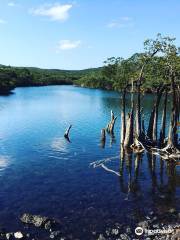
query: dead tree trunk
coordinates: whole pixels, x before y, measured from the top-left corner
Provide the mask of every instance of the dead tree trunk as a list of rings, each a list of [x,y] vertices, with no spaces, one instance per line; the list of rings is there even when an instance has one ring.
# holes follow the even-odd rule
[[[153,139],[151,140],[156,141],[157,141],[157,132],[158,116],[158,110],[159,106],[163,91],[164,91],[164,86],[160,88],[159,88],[157,92],[157,98],[155,106],[154,116],[153,127],[153,137],[152,135]]]
[[[101,145],[103,149],[105,147],[106,137],[106,130],[103,128],[101,131]]]
[[[115,117],[113,112],[111,109],[111,120],[107,126],[106,129],[108,133],[113,134],[114,132],[114,127],[117,117],[118,116]]]
[[[133,143],[133,139],[134,141],[133,137],[134,121],[134,109],[132,109],[130,113],[129,112],[126,120],[126,131],[124,143],[124,147],[128,147],[129,148]]]
[[[149,123],[147,134],[150,139],[155,142],[157,141],[157,131],[158,115],[158,110],[162,94],[164,90],[165,86],[161,87],[162,86],[158,87],[157,92],[156,100],[154,104],[153,108],[151,112]]]
[[[151,112],[150,119],[149,118],[149,123],[147,132],[147,136],[151,139],[153,138],[153,133],[152,135],[153,131],[153,127],[154,119],[155,109],[153,108]]]
[[[168,92],[167,88],[166,88],[164,100],[164,106],[162,116],[162,120],[160,133],[159,144],[161,146],[163,146],[165,142],[165,135],[166,123],[167,107],[167,90]]]
[[[135,135],[136,139],[139,139],[140,135],[139,122],[138,117],[139,119],[139,115],[138,104],[136,106],[135,122]]]
[[[65,130],[64,137],[69,141],[70,141],[69,137],[69,133],[72,126],[71,124],[66,131]]]
[[[106,139],[106,132],[104,128],[101,130],[101,141],[105,141]]]
[[[124,88],[122,98],[122,104],[121,119],[121,144],[125,143],[124,142],[126,131],[126,125],[125,110],[125,104],[126,92],[126,88]]]
[[[172,99],[172,104],[171,119],[171,123],[169,129],[168,141],[168,145],[173,145],[171,146],[176,147],[178,145],[177,132],[177,126],[178,116],[178,112],[176,102],[176,95],[175,84],[174,77],[175,77],[173,73],[171,73],[171,83]]]

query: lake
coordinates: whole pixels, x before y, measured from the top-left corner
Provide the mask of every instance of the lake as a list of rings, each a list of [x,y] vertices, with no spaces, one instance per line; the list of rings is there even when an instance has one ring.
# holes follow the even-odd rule
[[[139,221],[144,218],[151,212],[165,213],[171,209],[179,210],[180,184],[180,173],[179,168],[156,157],[147,154],[122,156],[120,149],[120,117],[121,103],[120,94],[116,92],[82,88],[71,86],[49,86],[42,87],[17,88],[12,95],[0,97],[0,198],[0,226],[6,228],[10,231],[15,231],[22,228],[19,218],[23,213],[27,212],[60,219],[64,228],[73,239],[94,239],[109,228],[120,225],[122,229],[129,226],[132,232]],[[115,135],[113,139],[108,135],[104,149],[100,144],[100,130],[106,126],[110,118],[111,108],[118,117],[115,127]],[[146,125],[152,106],[153,100],[152,95],[148,95],[143,101]],[[65,130],[72,123],[72,128],[70,132],[70,143],[63,137]]]

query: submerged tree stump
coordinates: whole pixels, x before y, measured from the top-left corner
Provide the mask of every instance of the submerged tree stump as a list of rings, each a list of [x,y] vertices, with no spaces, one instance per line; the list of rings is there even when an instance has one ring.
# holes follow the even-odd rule
[[[101,131],[101,147],[104,148],[105,147],[106,139],[106,130],[104,127]]]
[[[113,112],[111,109],[111,119],[106,128],[106,131],[111,134],[114,134],[114,127],[117,117],[118,116],[115,117]]]
[[[64,137],[69,141],[70,141],[69,137],[69,133],[72,126],[71,124],[67,129],[64,134]]]

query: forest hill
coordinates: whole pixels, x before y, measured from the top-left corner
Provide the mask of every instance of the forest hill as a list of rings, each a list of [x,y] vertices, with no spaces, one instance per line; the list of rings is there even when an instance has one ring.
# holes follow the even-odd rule
[[[99,71],[99,68],[95,69],[75,70],[68,70],[48,69],[44,69],[29,67],[15,67],[0,65],[0,93],[7,93],[12,90],[16,87],[40,86],[55,85],[66,85],[73,84],[75,80],[79,79],[83,76],[89,74],[89,72],[94,72]]]
[[[0,91],[7,91],[19,86],[40,86],[51,85],[74,84],[82,87],[95,88],[110,90],[123,91],[124,87],[128,85],[128,83],[137,80],[142,67],[143,65],[143,73],[140,91],[146,93],[156,92],[157,87],[161,84],[167,84],[170,82],[169,77],[169,73],[170,69],[167,65],[169,56],[168,54],[164,55],[158,52],[150,57],[146,48],[151,41],[156,41],[148,39],[144,43],[145,48],[143,53],[136,53],[126,60],[120,57],[111,57],[106,60],[103,67],[81,70],[68,70],[46,69],[34,68],[30,67],[26,68],[22,67],[9,67],[0,65]],[[176,55],[173,59],[173,68],[175,72],[175,82],[180,82],[180,60],[179,49],[174,43],[175,38],[166,37],[166,39],[173,39],[173,46],[176,50]],[[131,92],[131,87],[127,87],[125,91]],[[157,38],[162,38],[161,34],[157,34]],[[144,61],[148,61],[148,64],[144,64]],[[137,91],[135,87],[133,91]]]

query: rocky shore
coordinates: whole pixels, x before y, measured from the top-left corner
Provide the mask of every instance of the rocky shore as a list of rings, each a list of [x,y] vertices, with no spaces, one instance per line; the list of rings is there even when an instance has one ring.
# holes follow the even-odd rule
[[[141,221],[137,223],[134,227],[125,225],[125,224],[116,223],[112,226],[105,229],[103,233],[95,232],[91,232],[87,239],[98,240],[134,240],[138,239],[149,240],[153,239],[161,240],[180,239],[180,214],[176,210],[172,208],[167,213],[163,214],[156,214],[152,211]],[[27,240],[43,240],[47,239],[62,240],[81,240],[76,236],[71,235],[73,234],[68,234],[69,228],[63,229],[61,221],[43,216],[37,215],[33,215],[25,213],[19,219],[22,224],[22,229],[15,232],[9,232],[4,229],[0,230],[0,240],[14,240],[18,239]],[[135,232],[135,228],[139,227],[144,231],[138,235]]]

